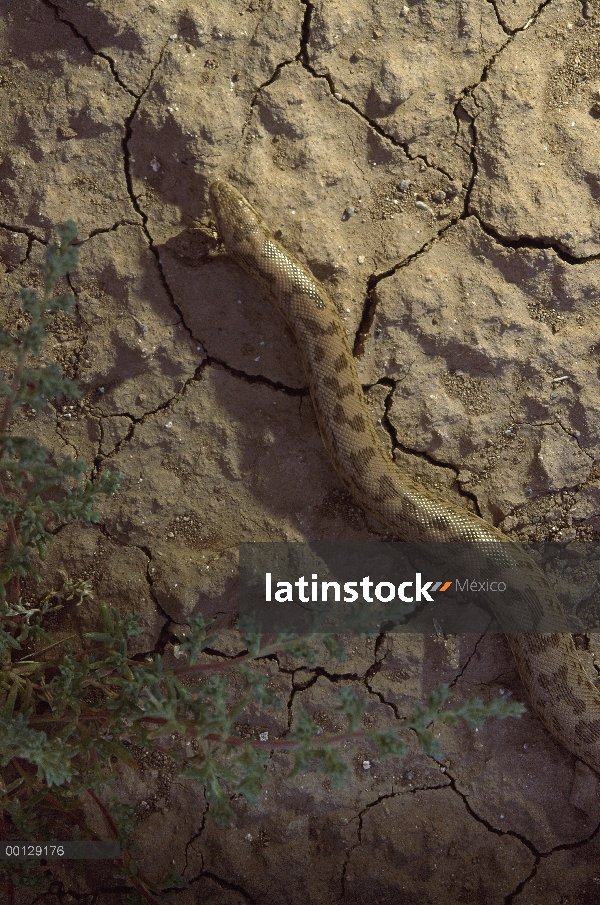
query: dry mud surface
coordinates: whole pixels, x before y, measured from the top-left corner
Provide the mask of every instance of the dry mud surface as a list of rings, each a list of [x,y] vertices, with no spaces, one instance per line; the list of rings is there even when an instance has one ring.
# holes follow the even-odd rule
[[[4,326],[16,325],[16,288],[37,283],[37,267],[56,224],[73,217],[82,237],[80,273],[72,277],[78,311],[53,327],[51,352],[83,387],[83,400],[14,427],[35,430],[58,455],[70,453],[98,470],[119,468],[125,476],[120,494],[102,506],[99,526],[61,530],[46,569],[50,581],[60,567],[93,578],[98,596],[144,618],[133,652],[171,651],[170,632],[199,608],[227,630],[235,613],[237,546],[244,540],[377,541],[383,534],[347,496],[321,444],[292,337],[261,291],[214,246],[206,188],[215,177],[227,177],[247,195],[286,246],[324,282],[343,314],[375,419],[399,466],[426,486],[477,511],[515,539],[598,538],[600,489],[599,303],[600,263],[600,4],[595,0],[460,0],[314,0],[0,0],[0,254]],[[591,905],[600,900],[599,779],[556,744],[529,710],[522,719],[488,723],[480,732],[441,726],[445,767],[412,750],[406,761],[362,763],[373,754],[349,745],[352,780],[338,793],[318,774],[287,781],[287,756],[273,756],[265,796],[254,810],[236,802],[237,822],[225,832],[212,823],[201,793],[191,793],[150,760],[122,782],[129,800],[144,813],[141,867],[151,879],[163,877],[173,860],[191,886],[173,894],[176,905],[270,903]],[[391,724],[441,681],[450,681],[456,696],[525,696],[502,636],[351,641],[347,664],[300,670],[283,657],[263,665],[289,704],[290,725],[299,704],[335,730],[335,688],[354,684],[368,693],[370,725]],[[122,896],[109,870],[90,863],[52,874],[40,902],[114,905]],[[281,735],[289,729],[288,710],[246,730]],[[594,635],[577,638],[591,675],[596,667]],[[235,635],[221,635],[224,654],[237,651]],[[54,630],[72,632],[73,612]]]

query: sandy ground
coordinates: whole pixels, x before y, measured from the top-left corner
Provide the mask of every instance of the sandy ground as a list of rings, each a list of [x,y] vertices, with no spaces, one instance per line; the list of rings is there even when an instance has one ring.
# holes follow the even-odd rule
[[[4,325],[17,322],[16,287],[37,284],[36,266],[56,224],[73,217],[82,236],[81,272],[72,279],[78,302],[75,319],[60,318],[52,332],[52,353],[83,386],[83,399],[21,424],[61,455],[71,453],[97,471],[116,467],[126,475],[120,494],[103,507],[99,526],[61,530],[46,570],[50,581],[60,567],[93,579],[98,596],[142,616],[144,629],[131,651],[171,653],[170,632],[199,608],[218,622],[223,652],[234,653],[237,545],[244,540],[379,540],[383,532],[348,498],[322,447],[292,337],[263,294],[215,247],[206,190],[216,176],[228,177],[249,197],[287,247],[322,280],[341,309],[381,435],[405,472],[521,539],[598,539],[600,422],[599,364],[600,4],[596,1],[446,0],[201,0],[0,0],[0,257]],[[413,750],[404,763],[377,762],[357,744],[347,748],[353,779],[338,793],[316,774],[287,782],[288,759],[274,756],[265,797],[255,810],[236,802],[237,823],[223,832],[210,819],[203,796],[169,780],[161,764],[148,759],[122,785],[143,816],[140,866],[156,880],[175,862],[191,887],[174,895],[176,905],[270,903],[590,905],[600,899],[599,780],[555,743],[530,711],[521,720],[487,724],[480,732],[440,727],[446,762],[443,767]],[[393,637],[351,642],[349,663],[300,670],[284,658],[264,665],[293,712],[301,704],[326,726],[335,729],[334,692],[341,682],[367,691],[369,724],[391,724],[441,680],[461,696],[525,695],[502,636],[458,638]],[[107,905],[123,901],[109,868],[91,862],[48,875],[48,891],[34,902]],[[288,712],[245,727],[250,732],[286,733]],[[577,640],[592,675],[598,648],[592,635]],[[67,612],[53,629],[71,633],[75,614]],[[90,610],[78,630],[96,625]]]

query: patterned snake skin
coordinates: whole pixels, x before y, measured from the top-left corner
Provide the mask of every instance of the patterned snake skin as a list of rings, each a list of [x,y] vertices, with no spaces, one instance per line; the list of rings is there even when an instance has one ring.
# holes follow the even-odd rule
[[[312,399],[323,442],[339,475],[352,496],[394,535],[410,541],[442,541],[467,542],[485,550],[491,565],[500,564],[519,574],[518,589],[511,591],[510,600],[491,606],[506,635],[533,707],[549,731],[566,748],[600,774],[600,694],[586,674],[576,650],[560,604],[548,583],[529,557],[499,531],[472,513],[434,496],[402,474],[380,442],[368,410],[345,330],[335,307],[320,283],[274,239],[261,217],[238,191],[221,179],[210,185],[210,202],[219,233],[229,256],[268,292],[294,332],[308,378]],[[516,625],[529,627],[530,633],[511,631]]]

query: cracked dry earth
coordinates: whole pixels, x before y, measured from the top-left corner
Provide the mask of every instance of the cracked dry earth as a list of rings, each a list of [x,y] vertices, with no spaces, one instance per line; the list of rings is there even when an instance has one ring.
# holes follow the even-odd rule
[[[137,0],[1,0],[0,253],[4,326],[16,325],[16,287],[36,284],[36,269],[55,225],[71,216],[81,235],[81,271],[71,278],[78,310],[52,327],[52,353],[84,389],[80,404],[50,409],[25,425],[61,456],[69,452],[98,470],[119,468],[125,476],[120,494],[102,506],[99,526],[60,530],[45,570],[49,582],[63,569],[92,578],[97,596],[142,616],[144,631],[132,644],[133,655],[161,651],[173,663],[172,631],[199,608],[222,630],[216,647],[227,656],[241,649],[235,632],[237,544],[247,540],[378,540],[383,535],[346,496],[322,446],[291,335],[263,294],[215,247],[206,192],[214,177],[227,176],[248,196],[292,253],[308,264],[342,309],[374,418],[401,468],[425,485],[477,511],[515,539],[597,538],[600,527],[600,395],[598,391],[600,248],[600,3],[565,0],[420,0]],[[203,796],[170,779],[161,762],[141,756],[139,772],[123,773],[120,789],[142,816],[140,867],[151,880],[163,877],[173,860],[190,886],[173,894],[176,905],[297,903],[587,905],[600,901],[600,802],[598,778],[556,744],[529,710],[522,719],[488,723],[480,732],[440,726],[445,767],[412,749],[405,762],[378,761],[357,743],[346,747],[353,779],[338,793],[318,774],[287,781],[288,756],[272,756],[265,796],[254,810],[235,800],[236,823],[223,831],[210,819]],[[300,704],[330,731],[342,727],[334,708],[336,688],[352,684],[368,692],[367,725],[392,724],[442,680],[459,696],[525,696],[503,636],[425,637],[387,635],[372,641],[349,640],[349,661],[308,670],[283,657],[262,664],[289,705],[241,727],[249,734],[285,735]],[[123,897],[107,863],[54,867],[43,896],[22,892],[18,903],[113,905]],[[91,609],[77,624],[69,610],[52,629],[65,634],[97,625]],[[593,634],[576,639],[592,676],[600,647]]]

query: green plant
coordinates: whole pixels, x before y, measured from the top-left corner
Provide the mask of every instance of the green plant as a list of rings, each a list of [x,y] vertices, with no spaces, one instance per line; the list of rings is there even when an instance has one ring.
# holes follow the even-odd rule
[[[137,616],[123,617],[116,608],[99,602],[100,631],[85,634],[87,649],[75,653],[68,640],[53,641],[42,625],[45,617],[73,599],[77,604],[93,595],[88,581],[65,577],[62,589],[47,591],[34,607],[21,600],[20,579],[28,574],[37,578],[36,557],[43,559],[52,536],[47,521],[60,525],[75,519],[88,523],[97,519],[94,507],[98,494],[114,494],[121,476],[104,473],[94,485],[80,480],[86,467],[70,459],[52,465],[47,451],[30,438],[11,437],[8,432],[11,416],[20,405],[40,409],[56,394],[77,395],[75,383],[65,379],[56,364],[32,367],[31,358],[39,355],[50,316],[58,310],[69,310],[74,300],[67,294],[53,296],[55,282],[76,266],[75,227],[71,222],[59,229],[60,244],[49,247],[43,271],[44,297],[24,289],[20,295],[31,325],[12,336],[0,331],[0,347],[15,358],[13,373],[0,384],[5,403],[0,433],[0,524],[5,525],[7,543],[0,570],[0,837],[4,840],[95,838],[83,817],[82,804],[87,797],[102,812],[114,838],[121,840],[122,850],[117,876],[125,879],[139,901],[151,902],[186,883],[173,872],[153,888],[138,870],[131,839],[137,824],[135,813],[112,795],[110,764],[115,758],[133,766],[135,746],[161,752],[174,763],[180,777],[203,789],[212,815],[224,824],[233,816],[229,798],[236,793],[255,803],[266,780],[266,766],[273,751],[290,750],[295,758],[289,776],[316,767],[329,776],[334,786],[343,783],[349,771],[336,746],[340,741],[359,738],[371,742],[380,756],[402,757],[406,750],[399,733],[413,731],[423,751],[439,760],[439,744],[429,728],[432,722],[462,720],[479,727],[487,717],[519,716],[523,706],[498,699],[486,705],[474,698],[448,710],[448,687],[442,686],[406,720],[384,730],[360,729],[365,701],[346,688],[339,695],[339,711],[347,715],[347,733],[325,735],[306,712],[299,709],[294,730],[282,738],[266,740],[241,738],[235,726],[250,705],[256,708],[279,707],[279,703],[254,663],[283,650],[313,667],[317,656],[309,640],[319,640],[330,655],[342,659],[345,651],[332,637],[321,635],[302,638],[281,635],[266,645],[256,633],[245,637],[246,653],[234,658],[209,658],[203,653],[214,641],[201,614],[189,621],[189,631],[176,637],[181,665],[167,669],[159,654],[147,663],[128,657],[128,640],[140,632]],[[1,861],[0,874],[6,880],[10,905],[14,902],[14,879],[29,887],[40,883],[39,867]]]
[[[61,463],[53,464],[48,450],[31,437],[12,436],[7,429],[17,408],[24,406],[36,411],[46,406],[53,397],[78,398],[81,394],[76,382],[64,377],[58,364],[35,365],[35,360],[40,354],[51,316],[59,311],[70,312],[76,300],[68,291],[54,296],[56,282],[77,267],[79,251],[72,243],[76,236],[76,226],[71,220],[58,228],[60,244],[48,246],[45,263],[42,269],[43,287],[42,296],[30,289],[21,289],[20,298],[29,324],[12,334],[0,329],[0,349],[13,360],[12,374],[1,374],[0,393],[4,400],[0,424],[0,518],[7,527],[9,546],[0,571],[0,600],[6,599],[6,585],[10,603],[17,604],[20,594],[20,579],[28,574],[40,579],[34,564],[35,553],[42,560],[46,559],[48,543],[54,540],[48,528],[48,519],[52,518],[57,525],[77,519],[87,524],[98,519],[93,506],[99,494],[114,494],[121,478],[117,473],[104,472],[96,483],[77,483],[86,470],[86,465],[67,456]],[[49,494],[58,492],[63,494],[53,500]]]

